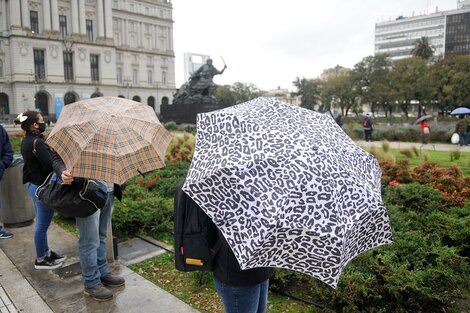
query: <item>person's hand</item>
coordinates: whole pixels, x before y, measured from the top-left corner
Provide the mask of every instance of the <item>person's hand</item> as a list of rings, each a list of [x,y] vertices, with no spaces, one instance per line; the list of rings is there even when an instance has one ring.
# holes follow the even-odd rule
[[[71,184],[73,181],[73,177],[71,173],[67,170],[64,170],[61,175],[61,178],[64,184]]]

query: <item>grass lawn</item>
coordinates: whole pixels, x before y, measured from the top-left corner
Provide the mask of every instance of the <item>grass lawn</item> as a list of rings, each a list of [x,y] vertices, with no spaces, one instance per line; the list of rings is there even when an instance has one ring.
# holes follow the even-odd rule
[[[223,313],[223,306],[221,301],[214,286],[212,278],[212,273],[206,272],[191,272],[187,273],[176,270],[174,264],[174,259],[173,255],[169,253],[164,254],[138,264],[128,266],[134,271],[148,280],[174,295],[183,301],[190,304],[199,311],[209,313]],[[268,312],[273,313],[324,313],[328,312],[316,307],[270,291],[268,298]]]
[[[457,160],[454,153],[454,161],[451,161],[451,156],[454,151],[444,151],[422,150],[423,151],[416,150],[416,152],[410,149],[404,149],[400,150],[391,148],[387,149],[387,153],[385,153],[383,147],[378,148],[363,148],[365,149],[373,154],[379,159],[383,159],[392,156],[395,161],[402,160],[408,160],[411,168],[418,166],[426,161],[441,164],[444,168],[454,164],[459,166],[465,176],[470,176],[470,152],[460,152]],[[417,151],[419,155],[415,155]]]

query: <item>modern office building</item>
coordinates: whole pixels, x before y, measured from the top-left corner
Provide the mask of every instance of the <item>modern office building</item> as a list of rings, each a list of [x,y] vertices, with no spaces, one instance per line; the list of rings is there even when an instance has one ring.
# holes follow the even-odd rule
[[[469,48],[465,48],[470,41],[470,21],[469,17],[470,11],[470,0],[457,0],[457,10],[439,11],[437,7],[434,13],[408,17],[400,16],[393,20],[375,24],[375,54],[387,53],[392,61],[412,56],[411,50],[415,47],[416,41],[422,37],[427,37],[431,46],[435,49],[434,56],[445,56],[446,54],[465,53],[469,53]]]
[[[201,66],[206,63],[207,59],[211,59],[209,55],[198,54],[194,53],[185,53],[184,56],[184,82],[188,81],[191,74],[192,73],[196,71]]]
[[[174,63],[172,5],[169,0],[0,0],[0,114],[15,115],[27,109],[37,109],[53,119],[60,113],[62,106],[83,99],[100,96],[120,96],[148,104],[158,113],[161,103],[171,102],[175,89],[175,67]]]

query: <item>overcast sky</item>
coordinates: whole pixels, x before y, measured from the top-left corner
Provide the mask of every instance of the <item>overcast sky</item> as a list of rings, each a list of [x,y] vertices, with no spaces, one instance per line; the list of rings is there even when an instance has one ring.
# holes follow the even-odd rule
[[[228,67],[224,74],[213,77],[216,84],[231,84],[235,82],[252,83],[264,90],[274,89],[278,87],[294,90],[292,83],[296,77],[314,78],[321,74],[323,70],[338,65],[351,68],[364,57],[374,54],[374,31],[375,23],[395,18],[401,15],[409,16],[435,12],[437,7],[441,10],[457,9],[457,0],[291,0],[287,1],[275,0],[172,0],[174,25],[174,48],[176,56],[176,84],[178,89],[184,81],[184,67],[183,54],[188,52],[211,55],[218,70],[223,68],[222,55]]]

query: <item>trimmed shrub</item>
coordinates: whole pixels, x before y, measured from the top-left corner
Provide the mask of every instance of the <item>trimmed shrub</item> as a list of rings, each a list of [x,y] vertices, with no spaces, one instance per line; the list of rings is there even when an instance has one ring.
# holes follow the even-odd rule
[[[172,121],[165,123],[164,126],[168,131],[173,131],[178,129],[176,122]]]
[[[435,210],[443,210],[446,208],[444,204],[444,198],[439,191],[429,186],[416,183],[410,183],[412,184],[407,184],[400,187],[388,187],[384,193],[384,203],[395,205],[399,207],[404,211],[411,210],[418,212],[427,212]]]

